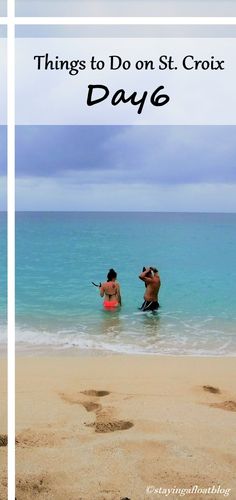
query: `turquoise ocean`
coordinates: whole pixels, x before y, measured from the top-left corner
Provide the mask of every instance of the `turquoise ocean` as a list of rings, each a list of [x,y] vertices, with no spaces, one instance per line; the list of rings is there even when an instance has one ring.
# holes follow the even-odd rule
[[[236,355],[236,214],[130,213],[17,212],[16,219],[16,335],[17,344],[33,349],[43,347],[49,351],[56,350],[76,349],[122,353],[137,353],[167,355]],[[159,299],[161,307],[157,314],[141,313],[138,308],[143,301],[144,285],[138,278],[143,266],[156,266],[159,270],[162,283]],[[110,266],[116,270],[121,287],[123,305],[119,311],[104,311],[98,290],[90,283],[104,281]],[[4,299],[0,305],[4,317]],[[0,264],[4,274],[4,258]]]
[[[7,314],[7,240],[6,236],[7,228],[7,219],[6,212],[0,212],[0,343],[6,343]]]

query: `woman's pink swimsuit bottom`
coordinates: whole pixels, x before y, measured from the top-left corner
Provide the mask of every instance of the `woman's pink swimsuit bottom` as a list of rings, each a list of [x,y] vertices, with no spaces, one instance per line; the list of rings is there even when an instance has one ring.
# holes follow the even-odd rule
[[[119,306],[119,303],[115,300],[107,301],[106,299],[103,303],[104,308],[109,309],[113,309]]]

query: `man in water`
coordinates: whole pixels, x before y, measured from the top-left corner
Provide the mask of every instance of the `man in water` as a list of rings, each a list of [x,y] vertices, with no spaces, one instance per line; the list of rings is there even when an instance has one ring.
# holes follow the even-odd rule
[[[160,277],[158,271],[155,267],[151,267],[147,268],[143,268],[143,272],[138,276],[145,284],[146,289],[144,296],[144,301],[140,309],[145,312],[148,311],[156,311],[159,307],[158,298],[158,294],[161,284]]]

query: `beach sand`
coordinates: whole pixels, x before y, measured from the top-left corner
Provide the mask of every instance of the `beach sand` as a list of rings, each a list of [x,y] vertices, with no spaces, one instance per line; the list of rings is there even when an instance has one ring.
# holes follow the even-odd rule
[[[7,456],[7,366],[5,356],[6,358],[6,350],[2,350],[0,353],[0,479],[1,477],[0,486],[0,500],[6,500],[6,486]]]
[[[108,355],[100,356],[66,356],[30,357],[18,356],[16,368],[16,494],[17,500],[40,499],[73,500],[114,500],[127,499],[135,500],[168,498],[161,493],[146,494],[147,485],[157,488],[190,488],[194,485],[203,488],[218,487],[231,489],[229,498],[236,499],[236,457],[235,453],[236,419],[236,395],[235,358],[209,358]],[[205,495],[200,493],[185,495],[189,499],[212,499],[225,497],[216,493]],[[4,499],[6,467],[1,459],[3,471],[0,498]],[[6,456],[6,447],[0,447],[1,457]],[[169,499],[183,498],[174,493],[168,495]]]

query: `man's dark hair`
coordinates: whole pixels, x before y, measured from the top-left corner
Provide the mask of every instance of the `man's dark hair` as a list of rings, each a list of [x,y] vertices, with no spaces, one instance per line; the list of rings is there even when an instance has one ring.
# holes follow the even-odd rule
[[[159,272],[158,271],[155,267],[150,267],[151,270],[155,273]]]
[[[114,269],[110,269],[107,275],[107,281],[111,281],[112,279],[116,279],[117,275],[117,274]]]

